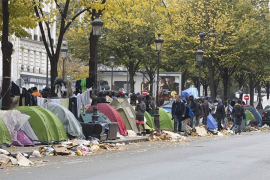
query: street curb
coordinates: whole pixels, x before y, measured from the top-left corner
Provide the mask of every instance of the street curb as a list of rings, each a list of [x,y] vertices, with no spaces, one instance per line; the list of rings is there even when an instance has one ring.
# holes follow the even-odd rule
[[[123,143],[127,144],[132,143],[142,142],[146,142],[147,141],[147,137],[136,137],[138,138],[128,139],[124,139],[110,140],[104,141],[104,143],[115,143],[113,144],[118,143]]]

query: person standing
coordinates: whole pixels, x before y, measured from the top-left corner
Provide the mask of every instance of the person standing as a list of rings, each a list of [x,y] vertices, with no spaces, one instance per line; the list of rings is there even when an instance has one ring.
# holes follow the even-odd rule
[[[209,107],[207,99],[206,101],[205,98],[201,98],[203,99],[199,99],[199,102],[201,106],[201,114],[203,117],[203,122],[202,120],[203,125],[207,126],[207,118],[209,114]]]
[[[196,123],[197,121],[198,123],[197,118],[199,119],[199,111],[197,102],[194,100],[194,96],[192,94],[187,101],[187,103],[192,111],[194,115],[195,116],[190,117],[190,125],[192,129],[195,125],[194,120],[195,117]],[[198,125],[197,123],[196,125]]]
[[[238,99],[237,104],[234,105],[232,112],[232,114],[234,118],[236,127],[235,134],[237,134],[237,132],[240,136],[241,130],[240,128],[242,120],[245,119],[245,114],[243,106],[241,104],[241,100],[239,100]]]
[[[222,118],[223,120],[225,117],[225,110],[224,106],[220,101],[216,100],[215,99],[214,103],[218,103],[217,108],[215,114],[215,116],[218,122],[218,131],[221,131],[223,129],[221,125]]]
[[[37,87],[33,87],[33,91],[32,95],[34,96],[41,97],[42,99],[42,94],[38,92]]]
[[[177,133],[177,122],[179,122],[178,128],[178,132],[181,132],[182,123],[184,116],[185,118],[186,108],[185,103],[181,100],[181,96],[177,95],[179,96],[176,96],[176,101],[173,102],[172,107],[172,114],[174,121],[174,132]]]
[[[188,105],[184,105],[186,106],[185,111],[185,116],[183,118],[183,126],[185,134],[185,136],[187,136],[191,134],[192,133],[192,129],[189,125],[188,127],[188,123],[191,117],[189,114],[190,109]]]
[[[142,135],[143,133],[144,137],[146,135],[144,123],[144,115],[146,110],[146,106],[144,102],[142,100],[141,96],[138,96],[138,102],[135,109],[136,113],[136,122],[137,128],[139,133],[137,135],[141,136],[139,135],[141,135],[140,129],[140,125],[142,125],[143,129]]]
[[[150,102],[151,104],[150,96],[148,95],[146,95],[144,101],[144,102],[146,106],[146,110],[149,114],[150,108]]]

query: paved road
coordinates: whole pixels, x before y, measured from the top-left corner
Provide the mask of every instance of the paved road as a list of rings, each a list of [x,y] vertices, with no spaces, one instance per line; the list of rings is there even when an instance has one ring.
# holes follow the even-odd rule
[[[104,180],[108,179],[113,180],[145,180],[173,179],[204,180],[210,180],[215,179],[222,180],[243,179],[247,180],[251,179],[270,180],[270,133],[251,133],[246,135],[236,136],[237,135],[221,138],[214,138],[198,140],[188,143],[183,144],[175,143],[153,143],[149,142],[136,145],[127,145],[128,149],[124,151],[115,151],[111,152],[103,151],[97,155],[88,157],[47,157],[39,160],[49,160],[45,165],[40,167],[23,168],[15,167],[17,168],[1,169],[0,174],[0,180],[16,179],[39,180],[55,180],[53,179],[62,180]]]

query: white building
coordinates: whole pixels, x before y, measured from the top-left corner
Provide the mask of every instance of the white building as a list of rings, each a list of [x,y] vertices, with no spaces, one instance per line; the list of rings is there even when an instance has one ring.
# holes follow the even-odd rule
[[[38,25],[36,28],[27,30],[30,36],[25,38],[17,38],[14,36],[10,36],[9,41],[11,41],[13,45],[13,51],[11,65],[11,81],[16,82],[21,77],[24,81],[24,87],[28,89],[28,88],[36,86],[40,90],[46,86],[46,73],[49,69],[49,86],[50,84],[50,63],[48,59],[48,70],[47,67],[47,53],[44,46],[43,41],[39,27]],[[54,45],[56,41],[56,22],[50,24],[50,28],[51,34],[53,41]],[[50,5],[46,5],[44,9],[45,12],[49,12],[49,9],[55,7],[55,3]],[[3,79],[2,75],[3,73],[3,68],[4,68],[2,63],[0,63],[0,76],[1,82]],[[2,61],[2,50],[0,56]],[[45,28],[45,33],[47,30]],[[47,32],[46,34],[47,37]]]

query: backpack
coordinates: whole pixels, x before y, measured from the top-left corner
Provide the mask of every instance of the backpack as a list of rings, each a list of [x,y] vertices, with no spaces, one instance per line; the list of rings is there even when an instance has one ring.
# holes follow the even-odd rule
[[[186,113],[184,113],[190,117],[193,117],[194,115],[194,114],[190,108],[191,107],[187,104],[185,104],[186,108]]]
[[[235,117],[239,118],[243,116],[241,106],[237,105],[235,106],[234,107],[235,110],[234,115]]]

